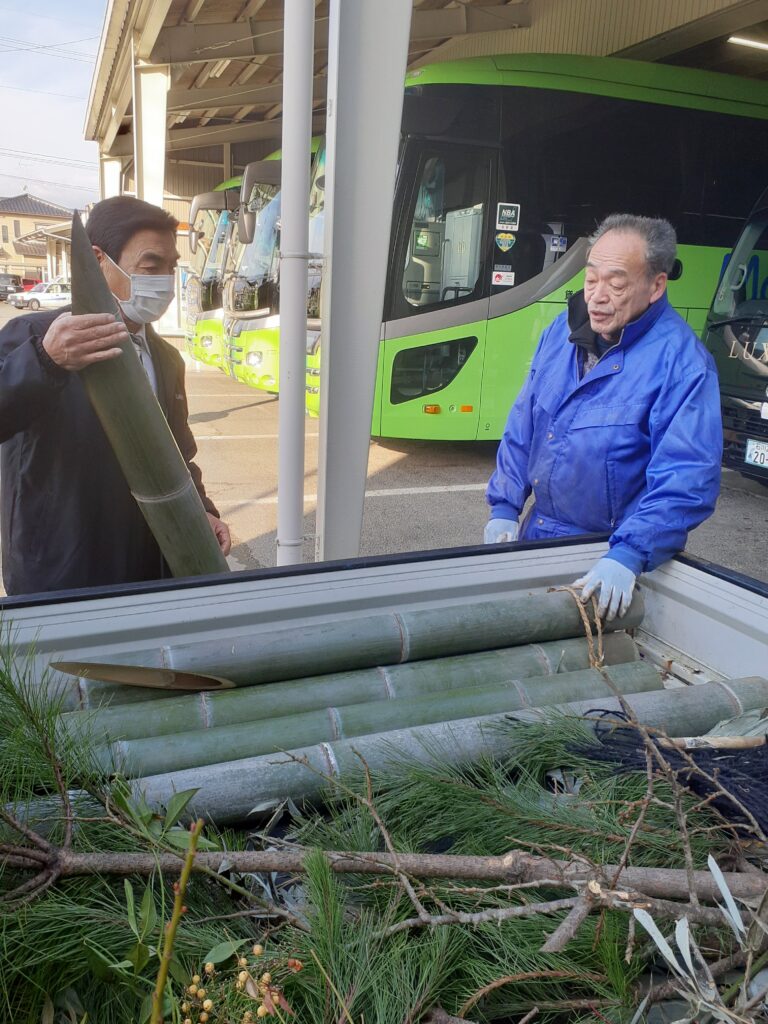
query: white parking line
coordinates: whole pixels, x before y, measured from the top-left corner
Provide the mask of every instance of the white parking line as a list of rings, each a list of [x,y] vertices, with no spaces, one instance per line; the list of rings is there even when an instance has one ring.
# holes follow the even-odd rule
[[[488,483],[477,483],[475,484],[468,484],[373,490],[366,491],[365,499],[428,494],[436,494],[454,492],[484,492]],[[277,494],[259,498],[246,498],[220,499],[217,503],[221,508],[243,507],[250,505],[276,505],[278,501]],[[316,493],[309,493],[304,495],[304,503],[316,502],[318,497]]]

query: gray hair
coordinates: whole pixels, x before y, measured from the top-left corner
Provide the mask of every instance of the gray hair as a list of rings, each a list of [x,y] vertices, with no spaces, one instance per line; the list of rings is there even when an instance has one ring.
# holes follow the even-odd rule
[[[646,260],[649,278],[661,273],[671,274],[676,257],[676,246],[677,242],[675,230],[666,219],[616,213],[607,216],[588,239],[590,248],[609,231],[629,232],[639,235],[646,243]]]

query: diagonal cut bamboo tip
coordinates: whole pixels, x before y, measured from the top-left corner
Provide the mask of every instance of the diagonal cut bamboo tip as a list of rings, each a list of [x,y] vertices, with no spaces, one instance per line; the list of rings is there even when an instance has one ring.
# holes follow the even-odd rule
[[[234,683],[226,678],[204,674],[149,667],[103,663],[75,662],[51,662],[51,668],[68,675],[104,682],[118,683],[122,685],[191,692],[216,690],[234,688]]]
[[[78,211],[75,211],[72,218],[71,235],[71,248],[72,310],[74,314],[99,313],[108,313],[120,316],[120,310],[103,274]]]

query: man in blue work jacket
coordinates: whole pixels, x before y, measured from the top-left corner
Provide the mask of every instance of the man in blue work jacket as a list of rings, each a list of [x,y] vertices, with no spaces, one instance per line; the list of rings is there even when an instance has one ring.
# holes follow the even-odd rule
[[[638,574],[651,570],[684,548],[688,532],[712,514],[719,491],[722,436],[718,379],[714,362],[688,325],[669,304],[665,286],[676,257],[676,234],[668,221],[615,213],[604,220],[590,240],[584,291],[573,296],[564,312],[544,331],[533,358],[529,375],[511,410],[486,494],[492,515],[485,529],[485,543],[563,537],[588,533],[610,533],[609,551],[576,584],[584,601],[599,591],[599,613],[610,619],[627,611]],[[531,492],[535,502],[520,527],[517,520]]]

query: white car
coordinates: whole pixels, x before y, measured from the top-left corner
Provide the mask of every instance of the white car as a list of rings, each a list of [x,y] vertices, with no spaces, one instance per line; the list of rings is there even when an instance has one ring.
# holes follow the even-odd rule
[[[9,296],[8,301],[18,308],[27,308],[34,311],[41,309],[52,309],[63,308],[71,303],[71,292],[68,284],[60,282],[49,282],[36,285],[29,291],[15,292]]]

